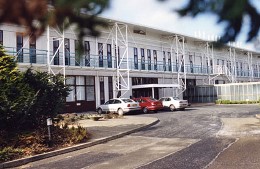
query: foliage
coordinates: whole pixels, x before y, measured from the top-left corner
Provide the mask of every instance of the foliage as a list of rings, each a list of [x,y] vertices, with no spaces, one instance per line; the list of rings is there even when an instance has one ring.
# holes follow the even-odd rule
[[[61,113],[64,105],[64,99],[68,94],[69,88],[64,85],[62,77],[60,76],[49,75],[48,73],[44,72],[32,72],[31,68],[24,72],[18,71],[16,62],[15,62],[13,57],[5,55],[1,48],[0,57],[0,130],[18,130],[34,128],[40,127],[46,124],[46,119],[50,117],[55,117],[57,113]]]
[[[32,102],[33,97],[33,93],[31,92],[29,87],[27,84],[23,83],[23,75],[19,72],[12,56],[8,56],[4,55],[3,49],[1,49],[0,62],[0,128],[3,129],[11,129],[16,127],[15,123],[18,119],[18,123],[26,113]],[[20,127],[19,124],[17,127]]]
[[[218,22],[224,22],[228,24],[225,29],[225,33],[221,36],[220,42],[226,43],[230,41],[235,41],[236,38],[241,30],[243,24],[245,24],[246,16],[250,19],[250,25],[248,34],[247,41],[250,41],[257,36],[260,26],[260,15],[256,8],[252,5],[250,0],[236,0],[238,1],[230,0],[189,0],[186,6],[176,11],[182,16],[186,16],[189,15],[194,17],[199,14],[206,13],[212,13],[218,16]]]
[[[250,101],[238,101],[224,100],[219,99],[214,102],[217,104],[253,104],[260,103],[260,100]]]
[[[2,149],[0,149],[0,162],[8,161],[13,159],[21,157],[23,153],[23,150],[10,147],[6,147]]]
[[[45,0],[12,0],[11,4],[9,0],[0,0],[0,23],[11,23],[23,26],[25,26],[27,33],[33,36],[38,36],[42,34],[45,30],[47,26],[63,28],[68,29],[69,24],[74,25],[77,30],[78,36],[80,40],[85,34],[98,35],[97,26],[100,25],[104,25],[104,22],[95,17],[109,7],[109,0]]]
[[[56,76],[48,74],[47,72],[37,72],[33,73],[31,69],[28,69],[24,74],[24,82],[29,85],[30,89],[30,91],[32,91],[34,95],[33,103],[28,111],[27,118],[27,120],[31,123],[29,124],[35,127],[39,125],[41,126],[46,124],[46,120],[48,117],[53,118],[59,113],[62,113],[65,101],[65,99],[68,95],[69,89],[69,87],[64,85],[63,77],[60,75],[56,75]]]
[[[54,126],[51,128],[52,138],[51,147],[49,146],[48,135],[47,130],[42,128],[34,131],[29,132],[25,132],[11,135],[7,133],[0,133],[0,138],[5,138],[5,140],[0,140],[0,162],[3,162],[12,160],[23,157],[30,156],[62,148],[71,145],[84,142],[90,138],[90,134],[88,133],[87,129],[79,126],[76,128],[61,128],[58,126]]]

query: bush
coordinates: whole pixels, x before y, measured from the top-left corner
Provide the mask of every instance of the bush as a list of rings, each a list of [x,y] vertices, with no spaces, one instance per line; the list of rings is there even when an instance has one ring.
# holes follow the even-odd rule
[[[2,149],[0,147],[0,162],[8,161],[13,159],[21,157],[23,153],[23,150],[10,147],[6,147]]]
[[[237,101],[223,100],[219,99],[214,102],[217,104],[252,104],[259,103],[259,99],[258,101]]]
[[[46,125],[46,119],[55,117],[59,113],[61,113],[64,106],[66,96],[69,94],[69,88],[64,85],[63,77],[59,75],[56,76],[48,74],[47,72],[34,72],[30,69],[24,72],[20,72],[17,68],[17,64],[14,60],[14,57],[5,55],[3,49],[0,49],[0,130],[14,131],[41,127]]]

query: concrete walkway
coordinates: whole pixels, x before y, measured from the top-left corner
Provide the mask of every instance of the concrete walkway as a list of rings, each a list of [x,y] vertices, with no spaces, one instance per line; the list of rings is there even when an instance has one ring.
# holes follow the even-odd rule
[[[257,118],[222,118],[223,125],[222,130],[219,131],[218,134],[219,137],[232,137],[237,138],[236,142],[235,142],[222,152],[209,164],[207,168],[210,169],[260,169],[260,121],[256,115]]]
[[[33,156],[8,162],[2,163],[0,165],[0,169],[19,166],[22,165],[35,161],[55,156],[77,150],[93,146],[99,144],[104,143],[108,141],[116,139],[124,136],[138,131],[151,126],[159,122],[160,121],[156,118],[149,117],[131,116],[125,116],[121,118],[111,119],[102,119],[98,121],[94,121],[89,119],[87,120],[82,120],[78,122],[79,124],[80,125],[87,128],[91,135],[91,139],[86,143],[79,144],[74,146],[54,151]]]

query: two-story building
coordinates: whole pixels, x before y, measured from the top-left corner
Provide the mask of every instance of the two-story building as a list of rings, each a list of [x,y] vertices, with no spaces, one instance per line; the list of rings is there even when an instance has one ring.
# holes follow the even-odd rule
[[[110,98],[117,97],[128,97],[151,96],[157,98],[164,96],[174,96],[189,99],[190,102],[198,102],[206,100],[195,100],[191,98],[197,93],[204,92],[195,87],[199,86],[230,83],[259,81],[260,77],[259,71],[260,67],[260,53],[226,45],[216,49],[211,41],[207,41],[170,32],[129,23],[124,23],[109,19],[104,19],[111,26],[101,29],[100,37],[85,36],[83,42],[84,49],[83,54],[79,54],[78,44],[79,42],[72,28],[60,33],[57,29],[49,29],[40,37],[36,39],[23,35],[24,28],[13,25],[4,24],[0,26],[0,42],[5,48],[8,53],[16,56],[20,70],[31,67],[40,71],[47,71],[54,74],[63,74],[66,78],[66,84],[70,86],[72,90],[66,100],[67,105],[66,112],[80,112],[84,111],[95,110],[96,106],[103,103]],[[215,95],[209,91],[205,91],[210,95]]]

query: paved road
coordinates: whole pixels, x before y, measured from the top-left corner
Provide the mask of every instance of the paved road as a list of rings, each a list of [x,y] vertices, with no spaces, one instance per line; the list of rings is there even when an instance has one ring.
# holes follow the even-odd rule
[[[154,169],[158,168],[170,169],[174,168],[181,169],[207,168],[218,155],[232,145],[238,139],[231,137],[222,137],[218,135],[223,126],[221,118],[245,118],[252,117],[259,112],[259,105],[244,105],[230,106],[232,105],[223,106],[215,105],[217,106],[196,107],[187,109],[186,111],[162,112],[144,115],[148,116],[160,118],[160,123],[140,132],[103,144],[84,149],[78,151],[43,160],[28,164],[18,168],[35,168],[39,169],[52,168],[60,168],[69,169],[74,168],[78,169],[82,168],[105,169],[111,168],[116,169],[128,168],[149,169]]]

